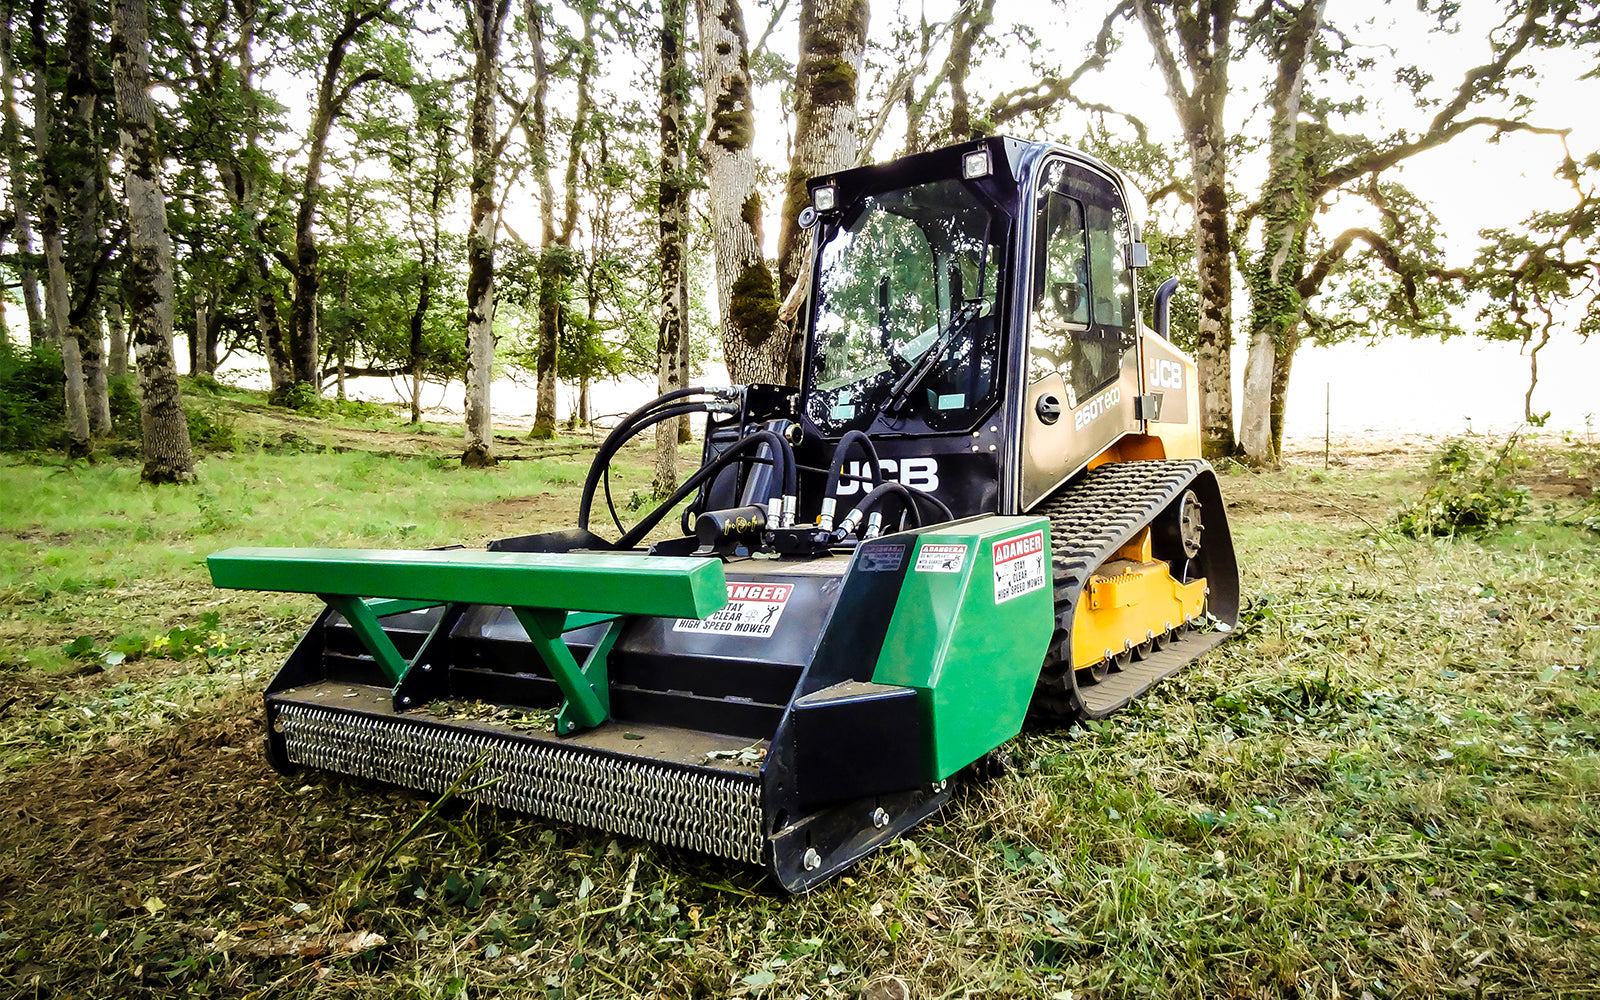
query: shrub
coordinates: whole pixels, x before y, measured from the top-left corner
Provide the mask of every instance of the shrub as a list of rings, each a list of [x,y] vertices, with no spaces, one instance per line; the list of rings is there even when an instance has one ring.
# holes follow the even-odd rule
[[[141,435],[141,425],[140,404],[135,388],[135,376],[129,374],[110,378],[108,382],[108,397],[112,420],[113,432],[120,437],[138,439]]]
[[[233,451],[239,443],[233,415],[214,404],[202,407],[191,402],[185,409],[192,446],[213,451]]]
[[[1466,438],[1449,439],[1430,463],[1429,475],[1433,482],[1420,499],[1398,511],[1394,521],[1401,532],[1414,537],[1488,533],[1529,513],[1527,488],[1511,482],[1516,473],[1530,462],[1518,446],[1519,435],[1513,433],[1491,457]]]
[[[62,435],[65,379],[60,354],[47,347],[33,347],[25,352],[7,352],[0,355],[0,450],[23,451],[39,450],[59,446]]]
[[[281,405],[293,410],[311,413],[317,412],[322,406],[324,402],[318,392],[316,387],[308,383],[296,382],[281,393]]]

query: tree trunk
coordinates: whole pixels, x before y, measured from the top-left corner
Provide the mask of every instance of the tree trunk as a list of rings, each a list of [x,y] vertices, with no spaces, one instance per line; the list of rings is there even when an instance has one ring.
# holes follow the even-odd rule
[[[109,402],[109,386],[106,364],[105,342],[100,330],[99,309],[92,307],[82,322],[73,324],[79,339],[89,420],[92,434],[103,436],[109,435],[112,429]]]
[[[146,0],[116,0],[116,14],[111,44],[128,214],[126,281],[129,291],[141,402],[141,424],[145,464],[141,479],[151,483],[191,482],[195,479],[193,455],[171,347],[174,302],[172,258],[160,172],[161,160],[150,93]]]
[[[686,388],[692,380],[691,331],[689,320],[690,294],[686,269],[680,277],[680,315],[682,319],[679,341],[678,369],[678,381]],[[689,419],[678,419],[678,444],[691,444],[693,440],[693,429]],[[688,255],[687,234],[685,230],[680,248],[680,259],[687,261]]]
[[[530,436],[545,439],[555,436],[557,402],[557,366],[559,362],[559,304],[555,287],[553,245],[556,239],[554,186],[550,176],[551,163],[547,100],[549,88],[549,68],[545,50],[544,22],[547,15],[536,0],[527,0],[525,17],[532,53],[534,80],[530,104],[530,149],[540,191],[541,243],[536,269],[537,287],[537,337],[535,349],[536,393],[535,417]]]
[[[61,105],[63,110],[62,139],[74,173],[63,180],[72,193],[66,208],[70,216],[65,226],[66,254],[70,291],[66,336],[77,340],[88,424],[92,434],[103,435],[111,430],[107,380],[104,369],[104,346],[98,323],[97,301],[105,255],[100,239],[103,156],[94,132],[98,95],[93,73],[92,14],[87,0],[72,0],[68,10],[64,48],[69,58]]]
[[[723,352],[734,383],[785,383],[789,338],[780,334],[774,277],[762,254],[761,203],[758,191],[753,146],[755,130],[747,40],[739,0],[697,0],[704,82],[709,119],[705,144]]]
[[[40,229],[45,256],[47,276],[45,312],[48,343],[61,351],[65,385],[64,389],[69,455],[77,457],[93,454],[79,345],[75,338],[69,335],[70,294],[68,284],[65,249],[62,236],[64,221],[62,180],[55,148],[56,140],[48,82],[51,68],[44,24],[46,5],[42,0],[34,0],[30,8],[30,31],[41,43],[34,46],[34,130],[35,156],[41,175]]]
[[[983,0],[982,4],[965,16],[960,26],[952,37],[950,57],[947,61],[947,75],[951,90],[951,113],[948,139],[952,142],[965,141],[987,130],[978,127],[972,118],[966,85],[974,49],[993,20],[994,0]]]
[[[125,377],[129,371],[129,344],[123,304],[119,288],[108,282],[102,289],[104,315],[109,339],[109,359],[110,374],[114,377]],[[214,362],[209,370],[215,370]]]
[[[1232,267],[1227,206],[1225,136],[1221,135],[1219,110],[1216,133],[1207,141],[1192,143],[1191,156],[1195,190],[1196,261],[1199,295],[1197,367],[1201,398],[1202,451],[1209,458],[1230,457],[1237,450],[1234,438],[1231,370],[1232,326]]]
[[[548,72],[543,45],[544,15],[530,7],[529,30],[534,46],[536,82],[533,110],[541,191],[542,244],[539,265],[537,376],[536,413],[532,436],[549,438],[555,434],[563,308],[566,298],[566,283],[574,268],[572,244],[575,238],[579,206],[578,173],[592,108],[592,79],[596,68],[595,29],[597,10],[592,6],[582,6],[584,29],[575,84],[576,106],[567,145],[563,187],[563,211],[558,225],[554,210],[556,198],[550,176],[551,146],[546,103]]]
[[[796,294],[795,286],[809,274],[806,266],[811,244],[797,223],[799,213],[809,204],[806,182],[809,178],[853,166],[858,154],[856,130],[858,78],[864,51],[869,12],[867,0],[803,0],[800,12],[801,49],[796,74],[796,133],[779,233],[777,291],[787,301]],[[803,361],[804,322],[793,323],[787,352],[789,382],[798,383]]]
[[[418,425],[421,421],[421,395],[424,364],[424,341],[425,317],[430,305],[433,274],[431,270],[425,268],[422,273],[417,303],[410,319],[408,353],[408,362],[411,402],[411,422]]]
[[[258,250],[248,256],[255,275],[254,288],[258,348],[266,362],[270,385],[269,400],[281,403],[289,397],[294,380],[274,288],[276,283],[270,259],[265,252]],[[253,234],[257,247],[268,245],[270,237],[265,219],[260,217],[256,204],[257,182],[253,170],[258,159],[259,129],[254,116],[246,118],[244,141],[247,161],[233,154],[218,166],[225,193],[236,210],[254,220]],[[253,53],[255,18],[255,4],[247,2],[239,4],[240,38],[237,47],[239,87],[246,96],[255,93]]]
[[[537,345],[535,354],[536,384],[535,419],[529,436],[542,439],[554,438],[556,432],[558,397],[558,371],[561,316],[562,253],[558,247],[548,243],[541,251],[536,269],[538,286],[537,295]]]
[[[686,100],[689,83],[686,57],[687,0],[665,0],[660,38],[659,117],[660,151],[658,193],[659,263],[661,275],[657,354],[658,395],[685,387],[679,363],[682,341],[686,339],[687,285],[687,225],[689,185],[684,154]],[[687,418],[673,418],[656,424],[656,448],[653,493],[664,497],[677,488],[677,448],[680,423],[687,423]]]
[[[1201,396],[1202,450],[1207,457],[1224,457],[1235,453],[1231,377],[1232,315],[1232,271],[1227,190],[1228,170],[1224,116],[1236,0],[1199,0],[1196,10],[1180,7],[1174,29],[1185,64],[1181,68],[1168,39],[1168,31],[1155,0],[1134,0],[1135,11],[1145,29],[1189,146],[1193,187],[1199,307],[1197,362]],[[1187,85],[1182,77],[1185,67],[1191,78]]]
[[[1250,346],[1241,410],[1239,444],[1247,461],[1258,466],[1276,466],[1281,442],[1282,398],[1275,399],[1277,386],[1287,384],[1287,359],[1292,359],[1305,306],[1297,286],[1305,271],[1305,245],[1313,208],[1310,191],[1315,161],[1301,145],[1298,121],[1310,43],[1320,26],[1325,0],[1307,0],[1297,12],[1290,29],[1277,40],[1277,74],[1267,103],[1271,111],[1268,178],[1260,200],[1264,244],[1246,276],[1251,295]]]
[[[17,271],[27,318],[30,343],[37,346],[46,340],[45,320],[39,285],[32,228],[33,209],[30,198],[22,141],[22,127],[17,108],[14,81],[18,78],[13,53],[12,4],[7,3],[0,12],[0,82],[1,90],[0,150],[6,158],[11,205],[14,215],[14,236],[18,251]]]
[[[1271,390],[1270,419],[1272,452],[1275,461],[1281,457],[1287,392],[1294,356],[1299,343],[1301,327],[1297,324],[1280,343],[1276,355]]]
[[[295,216],[294,246],[290,267],[293,283],[289,328],[289,353],[295,383],[309,386],[310,393],[320,395],[320,359],[318,297],[321,273],[315,226],[322,191],[320,183],[331,126],[356,87],[378,75],[370,69],[341,84],[339,79],[350,48],[361,28],[387,11],[388,0],[367,8],[346,10],[341,28],[331,40],[319,82],[317,98],[307,139],[305,175]]]
[[[194,374],[202,370],[202,356],[205,332],[209,323],[209,311],[207,291],[203,282],[197,278],[193,283],[194,321],[188,344],[190,373]]]
[[[252,255],[257,285],[255,302],[260,349],[267,364],[270,387],[269,400],[281,404],[285,402],[295,382],[292,363],[289,357],[276,296],[274,290],[275,278],[269,258],[263,252]],[[257,231],[264,231],[265,227],[262,223]]]
[[[469,120],[469,137],[474,163],[469,184],[471,219],[467,240],[468,279],[467,296],[466,448],[461,459],[464,467],[486,467],[494,464],[490,391],[494,354],[494,275],[496,158],[494,154],[497,126],[498,57],[507,5],[503,0],[469,0],[468,19],[474,47],[474,95]]]

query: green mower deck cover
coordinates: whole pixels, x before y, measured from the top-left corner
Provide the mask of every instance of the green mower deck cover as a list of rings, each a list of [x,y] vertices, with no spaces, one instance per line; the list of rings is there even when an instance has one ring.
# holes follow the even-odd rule
[[[917,532],[915,547],[872,681],[917,689],[927,745],[923,749],[932,782],[945,779],[1020,732],[1054,628],[1054,598],[1051,582],[1048,521],[1042,517],[988,516]]]

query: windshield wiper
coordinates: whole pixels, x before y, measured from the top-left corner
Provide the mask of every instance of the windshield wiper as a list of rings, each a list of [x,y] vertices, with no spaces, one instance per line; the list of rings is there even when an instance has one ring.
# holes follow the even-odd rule
[[[895,414],[905,405],[911,394],[933,369],[956,336],[965,330],[980,313],[984,300],[975,298],[965,300],[952,317],[951,322],[929,347],[901,376],[892,387],[884,408],[885,413]]]

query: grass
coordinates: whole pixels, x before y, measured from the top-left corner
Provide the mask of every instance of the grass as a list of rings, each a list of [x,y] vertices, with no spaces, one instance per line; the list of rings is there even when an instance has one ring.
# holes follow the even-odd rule
[[[1599,535],[1567,514],[1577,503],[1524,470],[1546,512],[1476,538],[1409,539],[1390,527],[1390,514],[1424,491],[1426,455],[1385,467],[1225,475],[1247,604],[1241,635],[1109,722],[1067,730],[1032,727],[1014,742],[1011,773],[965,791],[951,810],[809,895],[783,898],[755,869],[524,816],[321,774],[279,778],[259,758],[258,695],[312,612],[304,599],[210,591],[199,567],[204,553],[235,544],[423,546],[482,540],[570,522],[583,456],[514,462],[482,476],[431,459],[247,449],[207,459],[197,490],[141,488],[131,466],[8,465],[0,479],[0,952],[0,992],[21,996],[497,997],[750,996],[852,997],[893,976],[916,997],[1574,997],[1600,995],[1600,582]],[[639,454],[618,494],[648,482],[648,453]],[[131,634],[141,655],[110,663],[103,654]],[[86,634],[87,656],[60,649]]]

